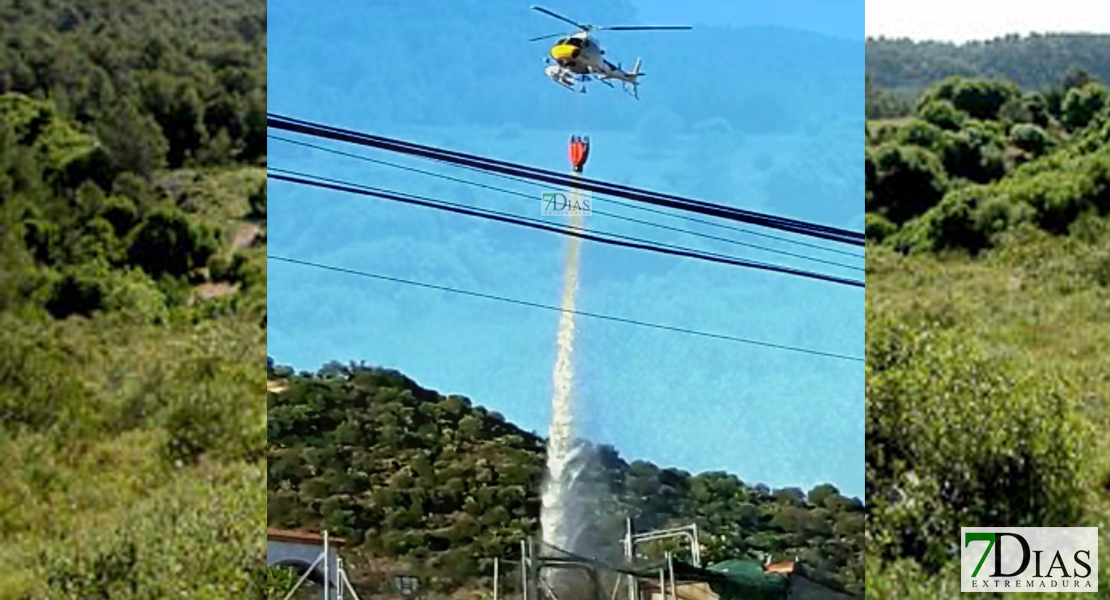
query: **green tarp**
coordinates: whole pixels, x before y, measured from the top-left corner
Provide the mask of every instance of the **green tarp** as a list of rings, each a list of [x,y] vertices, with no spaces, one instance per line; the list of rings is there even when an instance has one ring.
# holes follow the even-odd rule
[[[679,560],[673,560],[674,578],[680,582],[691,582],[706,583],[721,600],[844,600],[858,598],[808,579],[805,574],[796,572],[790,575],[765,572],[760,562],[736,559],[714,564],[706,568],[701,568]],[[665,560],[652,563],[640,563],[630,567],[617,568],[617,571],[648,579],[656,579],[660,570],[669,568]]]
[[[676,559],[673,563],[675,579],[679,581],[707,583],[722,600],[787,600],[788,579],[784,575],[765,572],[757,561],[731,560],[716,564],[704,569]],[[653,563],[640,563],[633,567],[619,570],[648,579],[656,578],[660,570],[669,568],[665,560]]]
[[[726,575],[726,582],[710,583],[713,590],[724,600],[746,600],[750,598],[754,600],[777,600],[787,598],[788,580],[784,575],[765,572],[760,564],[754,561],[730,560],[709,566],[707,570]]]

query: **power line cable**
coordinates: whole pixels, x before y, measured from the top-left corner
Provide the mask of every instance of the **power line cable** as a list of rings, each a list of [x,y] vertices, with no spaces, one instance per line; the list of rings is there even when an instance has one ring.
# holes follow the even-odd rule
[[[655,208],[603,197],[604,201],[634,210],[649,212],[673,218],[681,218],[691,222],[744,234],[756,236],[823,251],[861,259],[866,257],[857,253],[792,239],[733,226],[727,223],[714,222]],[[267,133],[268,138],[316,149],[369,162],[459,181],[465,181],[436,173],[405,166],[317,145],[281,137]],[[454,164],[432,159],[434,163],[439,162],[447,165],[536,187],[546,188],[547,186],[539,182],[523,177],[488,171],[471,166]],[[683,231],[692,235],[707,235],[696,232]],[[720,239],[711,236],[707,236],[711,239]]]
[[[268,259],[334,272],[431,289],[518,305],[560,312],[568,312],[576,315],[632,325],[733,342],[850,361],[864,362],[863,358],[762,341],[671,326],[577,310],[571,310],[549,305],[478,292],[471,291],[393,277],[357,270],[338,267],[302,260],[267,254]]]
[[[268,113],[268,126],[293,132],[387,150],[455,164],[472,166],[487,171],[516,175],[557,185],[562,185],[641,202],[737,221],[760,225],[775,229],[861,246],[865,244],[864,237],[861,233],[720,205],[583,178],[572,178],[564,174],[437,148],[341,129]]]
[[[273,139],[363,161],[451,181],[518,197],[532,201],[537,199],[531,195],[507,189],[403,165],[308,143],[272,135],[266,137]],[[815,262],[864,272],[864,267],[856,266],[794,253],[722,237],[687,230],[667,225],[594,209],[590,213],[675,232],[704,238]],[[645,208],[612,200],[608,200],[619,205],[635,208]],[[660,211],[653,211],[672,216],[680,216]],[[850,256],[863,258],[856,255],[844,252]],[[525,181],[530,184],[539,185],[534,182]],[[817,247],[822,249],[839,252],[835,250]]]
[[[811,223],[655,192],[649,192],[615,184],[580,178],[570,178],[565,174],[477,156],[334,127],[268,113],[268,126],[314,136],[404,153],[454,164],[470,165],[483,170],[521,175],[536,180],[565,185],[574,180],[573,187],[620,196],[626,198],[741,221],[760,224],[786,231],[792,231],[842,242],[863,244],[863,234]]]
[[[719,263],[770,271],[858,287],[864,287],[864,282],[777,265],[693,250],[686,248],[655,243],[629,236],[610,234],[605,237],[564,226],[554,225],[541,221],[494,211],[480,209],[409,194],[400,194],[389,191],[272,167],[266,176],[282,181],[385,199],[463,214],[581,238],[608,244]],[[284,175],[280,173],[289,173],[293,175]]]
[[[309,178],[384,194],[391,194],[410,199],[427,203],[432,203],[444,208],[459,209],[476,211],[485,215],[494,215],[557,228],[560,233],[568,234],[583,229],[564,225],[553,224],[539,219],[452,202],[434,199],[414,194],[393,191],[335,179],[272,167],[269,171],[305,178]],[[742,262],[746,267],[750,262],[744,259],[722,254],[698,250],[691,248],[658,242],[632,236],[592,230],[594,234],[616,239],[621,239],[658,248],[667,248],[687,254],[704,256],[734,262]]]

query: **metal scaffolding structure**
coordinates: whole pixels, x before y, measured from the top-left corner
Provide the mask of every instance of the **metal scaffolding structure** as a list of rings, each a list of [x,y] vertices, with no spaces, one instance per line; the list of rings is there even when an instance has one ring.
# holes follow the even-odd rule
[[[289,600],[323,561],[323,600],[343,600],[344,590],[348,590],[354,600],[361,600],[351,585],[344,568],[342,558],[337,558],[336,572],[332,583],[327,557],[329,548],[328,541],[328,531],[323,532],[323,550],[305,571],[291,589],[286,594],[282,600]],[[330,593],[334,587],[334,594]]]
[[[620,567],[605,565],[593,559],[580,556],[548,544],[538,543],[547,553],[536,553],[536,541],[529,539],[520,541],[521,562],[494,558],[493,600],[502,600],[500,579],[501,567],[506,564],[518,564],[520,568],[520,600],[561,600],[544,575],[552,571],[571,570],[584,572],[590,584],[588,600],[616,600],[621,587],[627,588],[629,600],[641,600],[640,585],[640,576]],[[628,564],[632,564],[635,558],[635,549],[638,544],[665,539],[682,538],[691,541],[691,552],[695,565],[700,566],[700,554],[696,525],[634,534],[629,518],[624,543],[625,557]],[[661,600],[677,600],[673,553],[666,552],[664,566],[659,569],[659,586]],[[607,572],[617,575],[612,592],[607,595],[603,593],[602,572]],[[587,600],[576,596],[576,600]]]

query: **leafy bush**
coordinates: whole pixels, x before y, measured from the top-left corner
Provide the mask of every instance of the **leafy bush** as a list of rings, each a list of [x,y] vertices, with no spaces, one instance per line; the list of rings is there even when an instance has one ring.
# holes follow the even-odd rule
[[[73,315],[91,316],[95,312],[103,308],[107,293],[105,288],[106,284],[97,273],[91,273],[86,269],[81,270],[74,270],[64,274],[54,283],[45,307],[55,319],[63,319]]]
[[[865,235],[868,242],[879,244],[898,231],[898,226],[882,216],[872,213],[868,213],[865,217]]]
[[[265,573],[264,505],[261,501],[263,473],[253,468],[208,466],[196,479],[180,481],[157,491],[150,498],[130,507],[112,527],[79,530],[68,545],[51,549],[33,569],[42,573],[42,580],[28,584],[27,594],[45,594],[60,600],[82,600],[88,598],[111,598],[115,600],[136,600],[154,597],[169,598],[180,594],[184,584],[194,599],[217,600],[231,596],[264,599],[259,573]]]
[[[110,223],[116,236],[124,239],[136,224],[140,222],[138,208],[135,201],[126,196],[112,195],[106,198],[100,209],[100,216]]]
[[[1086,488],[1089,446],[1088,431],[1061,390],[1047,382],[1020,380],[1006,362],[981,355],[959,330],[944,331],[931,326],[869,321],[867,334],[866,445],[867,524],[877,551],[884,559],[913,558],[932,572],[957,558],[956,536],[960,526],[1065,526],[1076,522],[1089,498]]]
[[[219,246],[219,230],[198,223],[176,209],[159,209],[152,213],[135,231],[129,252],[130,261],[154,276],[166,274],[175,276],[186,275],[196,268],[204,266]]]
[[[1072,129],[1080,129],[1089,125],[1098,113],[1104,109],[1110,100],[1110,91],[1103,85],[1092,82],[1081,87],[1070,89],[1065,96],[1061,107],[1063,123]]]
[[[972,121],[958,132],[948,132],[942,154],[945,171],[952,177],[958,177],[981,183],[992,181],[1004,175],[1005,169],[1001,148],[1005,145],[1006,138],[986,124]]]
[[[961,112],[948,100],[931,100],[922,105],[917,112],[918,116],[924,121],[944,130],[956,131],[960,129],[963,124],[967,119],[967,115]]]
[[[929,122],[922,120],[911,120],[899,128],[895,140],[899,143],[919,146],[937,153],[943,151],[946,139],[941,128]]]
[[[1017,147],[1030,153],[1035,156],[1043,155],[1052,145],[1052,141],[1044,129],[1036,125],[1027,123],[1020,123],[1013,126],[1010,133],[1010,141]]]
[[[1034,220],[1035,210],[1027,204],[996,194],[992,189],[981,186],[970,186],[950,191],[939,204],[924,215],[907,225],[900,238],[914,251],[935,252],[953,249],[977,253],[993,245],[996,236],[1021,223]]]
[[[249,209],[248,218],[257,219],[265,219],[267,214],[267,186],[265,182],[249,197]]]
[[[867,208],[868,212],[876,212],[893,222],[900,224],[932,207],[940,200],[948,184],[943,166],[935,154],[923,148],[890,143],[879,147],[874,152],[875,173],[871,201]]]
[[[163,424],[169,436],[163,452],[167,460],[175,464],[193,464],[203,455],[210,453],[225,460],[258,459],[264,443],[265,429],[260,411],[251,409],[250,395],[258,392],[257,377],[248,375],[242,367],[227,365],[209,357],[184,365],[185,373],[177,376],[193,382],[187,389],[166,390]]]
[[[1009,101],[1020,96],[1020,92],[1017,86],[1009,81],[980,78],[951,77],[930,87],[925,91],[919,104],[919,111],[930,103],[939,100],[950,102],[954,108],[976,119],[996,119],[1001,108]]]

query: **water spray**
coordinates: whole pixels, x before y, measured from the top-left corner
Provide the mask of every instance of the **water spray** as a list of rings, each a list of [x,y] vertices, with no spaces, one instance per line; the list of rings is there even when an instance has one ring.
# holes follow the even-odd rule
[[[575,309],[577,296],[580,238],[570,236],[564,278],[562,307],[557,340],[557,354],[553,377],[554,390],[547,456],[547,470],[543,488],[541,520],[542,539],[547,547],[554,547],[571,552],[577,551],[576,542],[585,526],[585,515],[580,513],[574,487],[583,467],[580,446],[576,438],[573,396],[573,356],[575,333]],[[571,164],[576,177],[580,174],[588,156],[589,140],[573,136],[570,147]],[[571,189],[572,198],[571,227],[577,231],[581,227],[578,209],[578,189]]]

